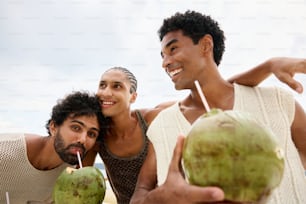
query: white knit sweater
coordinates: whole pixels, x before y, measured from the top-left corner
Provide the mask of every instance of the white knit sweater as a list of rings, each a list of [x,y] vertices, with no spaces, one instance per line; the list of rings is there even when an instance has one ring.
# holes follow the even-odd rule
[[[28,159],[26,149],[26,144],[24,134],[0,134],[0,203],[6,203],[6,192],[8,192],[9,198],[11,204],[25,204],[29,201],[42,201],[46,200],[51,197],[52,190],[56,179],[59,175],[67,166],[66,164],[54,169],[45,171],[38,170],[31,165]]]
[[[290,127],[294,117],[295,108],[294,99],[290,93],[279,88],[274,87],[266,88],[262,88],[258,87],[254,88],[247,87],[235,84],[235,95],[234,110],[246,111],[252,114],[261,123],[272,129],[285,153],[285,170],[283,179],[279,187],[274,192],[268,204],[306,204],[306,179],[303,167],[296,148],[291,138]],[[147,134],[154,146],[157,159],[157,165],[158,181],[159,185],[163,183],[167,175],[168,168],[176,141],[178,135],[181,134],[187,135],[191,127],[190,123],[186,119],[179,109],[178,102],[172,106],[164,110],[158,114],[149,127]]]

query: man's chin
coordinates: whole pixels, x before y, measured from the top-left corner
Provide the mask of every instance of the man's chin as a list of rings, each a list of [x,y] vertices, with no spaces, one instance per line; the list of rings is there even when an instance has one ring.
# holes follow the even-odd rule
[[[79,163],[78,159],[76,155],[75,156],[73,155],[69,155],[68,157],[64,158],[61,159],[66,163],[70,165],[78,165]]]
[[[68,164],[73,166],[78,165],[79,165],[79,162],[77,161],[66,161],[67,164],[68,162]]]
[[[175,85],[175,89],[179,91],[182,90],[186,90],[188,89],[178,86]]]

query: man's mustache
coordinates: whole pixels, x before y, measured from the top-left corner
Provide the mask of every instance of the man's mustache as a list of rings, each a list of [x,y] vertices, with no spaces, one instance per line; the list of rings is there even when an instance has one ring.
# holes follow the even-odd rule
[[[82,154],[80,153],[84,154],[86,151],[86,149],[84,145],[79,143],[75,143],[77,144],[72,144],[68,145],[67,149],[72,148],[78,148],[82,150],[83,151],[79,153]]]

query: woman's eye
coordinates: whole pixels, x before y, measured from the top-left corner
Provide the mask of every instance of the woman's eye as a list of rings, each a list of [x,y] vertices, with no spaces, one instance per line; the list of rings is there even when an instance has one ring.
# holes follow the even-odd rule
[[[94,132],[89,132],[88,135],[90,138],[97,138],[98,137],[98,133]]]
[[[100,83],[99,88],[103,89],[107,86],[105,84],[101,84]]]
[[[115,87],[114,88],[118,89],[121,88],[121,85],[117,84],[113,86]]]

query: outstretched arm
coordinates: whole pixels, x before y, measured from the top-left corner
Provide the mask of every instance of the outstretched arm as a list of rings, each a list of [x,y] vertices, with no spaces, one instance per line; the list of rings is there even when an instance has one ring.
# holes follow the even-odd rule
[[[276,58],[272,58],[257,66],[245,72],[236,75],[227,80],[231,82],[231,83],[235,82],[236,83],[249,86],[255,86],[264,80],[269,76],[273,74],[281,81],[286,84],[297,92],[302,94],[303,88],[302,84],[297,81],[293,78],[296,73],[302,73],[306,74],[306,59],[294,58],[278,57]]]

